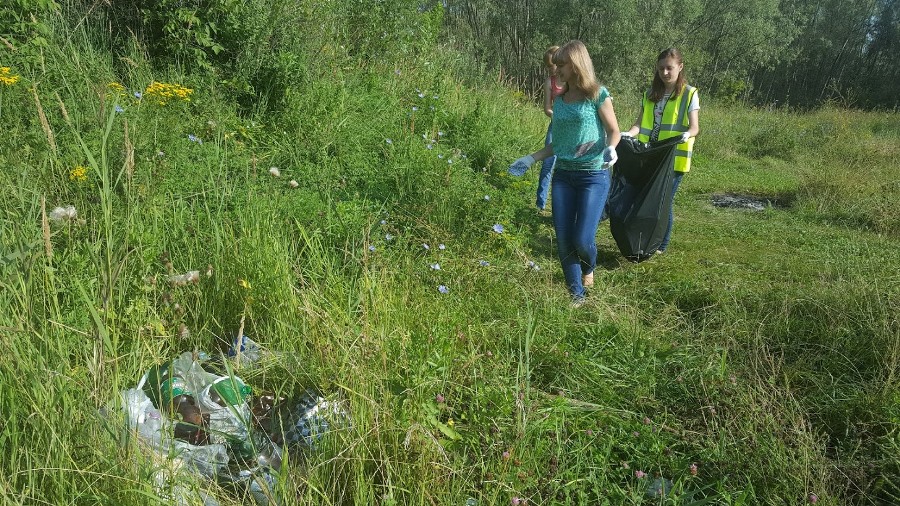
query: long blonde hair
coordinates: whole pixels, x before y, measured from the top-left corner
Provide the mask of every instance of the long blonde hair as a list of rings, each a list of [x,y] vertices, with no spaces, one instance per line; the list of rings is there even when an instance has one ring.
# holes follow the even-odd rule
[[[581,91],[592,101],[597,99],[599,95],[600,86],[595,74],[594,67],[586,47],[580,40],[573,40],[566,43],[555,52],[552,59],[553,63],[558,66],[571,61],[574,72],[574,79],[566,83],[566,87],[572,86]]]
[[[546,50],[544,56],[544,61],[545,67],[550,67],[553,63],[553,57],[559,48],[559,46],[553,45]]]

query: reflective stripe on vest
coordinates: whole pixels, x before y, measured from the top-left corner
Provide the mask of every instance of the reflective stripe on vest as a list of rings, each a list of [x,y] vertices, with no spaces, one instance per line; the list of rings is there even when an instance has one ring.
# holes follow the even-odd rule
[[[696,88],[686,85],[683,91],[679,96],[681,100],[673,101],[666,100],[661,120],[658,140],[663,140],[679,136],[689,130],[688,108],[692,98],[696,92]],[[638,136],[638,140],[642,142],[649,142],[654,124],[654,118],[653,111],[656,103],[649,101],[649,91],[646,91],[643,98],[641,123]],[[693,136],[686,142],[678,144],[676,148],[674,170],[678,172],[689,172],[694,140]]]

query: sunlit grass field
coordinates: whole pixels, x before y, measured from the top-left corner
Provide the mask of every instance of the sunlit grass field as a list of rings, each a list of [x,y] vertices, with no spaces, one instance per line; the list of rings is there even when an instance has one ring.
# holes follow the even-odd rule
[[[239,111],[211,78],[155,69],[137,53],[127,66],[111,64],[83,28],[64,44],[48,48],[42,67],[11,67],[0,87],[0,286],[0,495],[4,504],[166,504],[166,486],[152,480],[164,462],[124,437],[117,394],[134,385],[149,366],[187,351],[221,352],[240,328],[271,353],[258,364],[235,368],[254,390],[292,398],[310,386],[346,403],[353,426],[328,434],[315,450],[291,452],[274,488],[280,504],[771,504],[892,504],[900,501],[900,320],[900,125],[895,114],[826,108],[814,112],[767,111],[704,100],[694,165],[677,194],[674,238],[669,252],[637,265],[620,258],[607,226],[600,226],[597,282],[584,307],[571,308],[557,261],[551,221],[533,210],[537,168],[518,180],[505,173],[510,161],[541,146],[546,124],[537,104],[494,83],[470,88],[459,57],[424,55],[402,65],[332,55],[286,94],[281,110]],[[184,475],[180,480],[226,505],[250,502],[244,493]],[[716,207],[711,197],[726,192],[773,201],[764,211]],[[626,92],[615,101],[621,127],[635,117]],[[199,281],[182,285],[169,280],[198,270]],[[187,504],[204,504],[197,494],[183,497]],[[52,213],[69,205],[76,214]]]

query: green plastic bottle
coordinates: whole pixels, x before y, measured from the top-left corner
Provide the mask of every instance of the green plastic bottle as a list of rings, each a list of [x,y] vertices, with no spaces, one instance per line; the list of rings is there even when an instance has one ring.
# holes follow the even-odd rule
[[[241,379],[236,376],[225,376],[217,379],[211,384],[210,391],[210,399],[217,404],[221,406],[236,406],[245,403],[252,392],[251,387],[247,386]]]
[[[166,409],[171,412],[173,400],[177,397],[183,395],[194,395],[186,389],[188,388],[183,378],[174,374],[171,361],[163,364],[159,364],[152,367],[147,374],[147,379],[143,387],[143,390],[153,403],[156,408],[160,410]]]

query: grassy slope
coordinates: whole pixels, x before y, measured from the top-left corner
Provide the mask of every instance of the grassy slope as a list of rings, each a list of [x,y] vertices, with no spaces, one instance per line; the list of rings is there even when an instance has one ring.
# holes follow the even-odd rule
[[[473,89],[461,85],[453,61],[425,57],[401,69],[333,54],[288,95],[281,114],[240,119],[208,79],[154,73],[144,62],[116,75],[102,53],[92,55],[77,43],[48,55],[46,71],[0,91],[0,120],[10,128],[0,150],[3,206],[0,382],[3,446],[1,492],[6,503],[145,504],[152,495],[152,464],[129,465],[140,453],[121,445],[95,413],[155,361],[192,348],[211,349],[246,316],[246,332],[280,354],[241,375],[256,388],[290,395],[313,384],[348,400],[355,429],[337,435],[304,462],[287,468],[280,481],[285,504],[463,504],[468,496],[483,504],[507,504],[516,496],[534,503],[642,504],[655,477],[669,478],[685,503],[794,504],[815,492],[825,504],[887,504],[898,494],[897,459],[898,276],[897,155],[896,115],[827,110],[808,115],[746,110],[706,102],[696,164],[678,194],[676,230],[670,254],[639,265],[622,262],[606,229],[599,236],[602,270],[588,306],[570,310],[554,255],[550,223],[530,210],[536,173],[519,182],[505,175],[506,163],[540,143],[545,121],[536,107],[490,84]],[[118,95],[124,114],[112,113],[108,80],[141,90],[152,78],[195,87],[193,103],[161,106]],[[752,213],[712,207],[709,194],[728,191],[777,196],[791,206]],[[41,233],[40,197],[51,206],[73,203],[85,223],[52,227],[53,258],[47,259]],[[60,151],[52,154],[27,85],[39,81],[38,90]],[[123,160],[125,118],[138,162],[132,175],[114,184]],[[83,184],[68,179],[71,166],[88,163],[75,132],[99,162]],[[198,285],[170,288],[168,261],[174,274],[196,268],[205,273]],[[108,166],[100,161],[103,131],[109,117]],[[63,99],[73,126],[66,126],[53,92]],[[268,167],[279,166],[282,178],[269,177]]]

